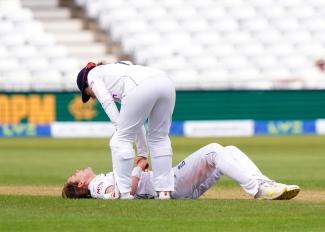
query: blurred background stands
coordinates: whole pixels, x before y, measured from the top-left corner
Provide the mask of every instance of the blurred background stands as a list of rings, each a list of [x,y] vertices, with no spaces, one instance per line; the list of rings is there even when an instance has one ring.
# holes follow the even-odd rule
[[[40,92],[53,91],[77,91],[76,80],[77,73],[90,61],[96,62],[103,60],[110,62],[115,62],[118,60],[116,56],[108,52],[105,43],[96,38],[96,34],[91,30],[87,29],[82,19],[78,18],[72,18],[72,14],[70,8],[66,6],[60,6],[59,0],[0,0],[0,90],[13,92],[30,91]]]
[[[77,71],[89,61],[95,62],[105,60],[110,63],[119,60],[130,60],[137,64],[153,66],[166,71],[174,81],[177,89],[272,89],[325,89],[325,75],[316,62],[324,58],[325,50],[325,1],[319,0],[155,0],[0,0],[0,61],[6,61],[6,65],[0,64],[1,91],[77,91],[75,82]]]

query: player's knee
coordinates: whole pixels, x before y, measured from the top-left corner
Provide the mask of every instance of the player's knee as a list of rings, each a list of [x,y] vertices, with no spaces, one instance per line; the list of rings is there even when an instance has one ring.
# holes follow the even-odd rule
[[[135,155],[135,152],[133,148],[132,149],[120,148],[115,147],[111,147],[111,148],[113,159],[121,160],[134,159]]]
[[[133,146],[133,144],[131,143],[122,142],[116,139],[112,138],[109,143],[109,145],[112,151],[115,151],[113,152],[118,153],[128,151],[134,151]]]
[[[220,150],[220,149],[224,149],[225,148],[221,145],[217,143],[211,143],[207,145],[208,148],[209,146],[210,150],[216,151],[216,152]]]
[[[225,148],[228,152],[233,153],[233,151],[235,151],[239,149],[235,146],[231,145],[228,146],[225,147]]]

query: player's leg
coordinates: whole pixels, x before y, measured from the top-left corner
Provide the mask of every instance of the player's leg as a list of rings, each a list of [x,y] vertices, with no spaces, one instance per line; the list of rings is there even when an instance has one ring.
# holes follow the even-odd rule
[[[268,177],[264,176],[253,162],[240,150],[236,147],[234,146],[226,146],[225,148],[228,152],[228,153],[234,160],[234,161],[238,163],[238,165],[247,170],[247,171],[253,178],[261,180],[270,180]],[[221,174],[217,168],[202,184],[198,186],[193,193],[193,198],[197,198],[199,197],[205,192],[216,182],[223,176],[222,172]]]
[[[148,86],[144,85],[145,81],[125,95],[122,101],[120,113],[118,121],[117,130],[112,137],[110,141],[110,145],[112,154],[113,168],[114,173],[121,195],[121,199],[131,191],[131,174],[134,161],[135,153],[133,146],[137,134],[143,125],[149,114],[155,102],[155,96],[156,92],[152,90]]]
[[[173,194],[173,198],[193,198],[198,197],[214,184],[222,175],[225,175],[239,183],[248,194],[254,196],[258,190],[258,181],[255,179],[240,166],[237,163],[228,153],[226,149],[218,144],[214,143],[206,146],[200,149],[185,159],[173,169],[175,174],[175,190]]]
[[[250,195],[255,197],[255,199],[279,199],[286,191],[286,186],[282,184],[266,180],[260,180],[253,176],[228,153],[228,151],[219,144],[214,143],[206,146],[193,154],[189,158],[189,167],[187,167],[188,173],[182,171],[182,166],[184,166],[186,162],[182,165],[174,169],[176,177],[175,182],[175,195],[172,196],[176,198],[181,198],[190,192],[189,190],[186,192],[182,192],[186,185],[191,186],[187,188],[192,189],[192,198],[198,197],[208,188],[212,186],[213,182],[218,180],[223,175],[225,175],[239,183],[242,188]],[[219,171],[216,177],[212,175],[211,167],[213,167]],[[207,176],[206,180],[201,178]],[[187,196],[185,197],[189,198],[191,197]],[[177,193],[182,193],[178,195]],[[193,173],[190,171],[193,170]]]
[[[256,165],[253,163],[251,159],[244,154],[241,150],[234,146],[226,146],[225,148],[228,152],[230,156],[232,156],[233,159],[237,161],[238,165],[239,165],[244,169],[252,176],[256,179],[263,180],[270,180],[267,176],[263,175]]]
[[[159,78],[150,78],[153,86],[156,82],[158,84],[156,90],[159,95],[155,104],[150,113],[148,120],[148,146],[150,151],[151,163],[154,176],[154,183],[155,191],[157,191],[160,199],[169,198],[169,192],[174,190],[174,181],[172,169],[172,152],[171,143],[168,135],[172,120],[172,115],[175,103],[175,90],[172,81],[167,77],[163,77]]]
[[[194,190],[191,198],[195,199],[200,197],[202,195],[216,183],[223,175],[218,169],[215,169],[209,177]]]
[[[257,179],[262,180],[270,181],[270,179],[261,173],[261,172],[257,167],[250,159],[250,158],[245,155],[241,150],[234,146],[227,146],[226,149],[233,158],[238,161],[239,165],[240,165],[248,171],[253,177]],[[295,197],[299,194],[300,190],[300,187],[296,185],[286,185],[287,190],[285,194],[281,195],[279,199],[283,200],[287,200],[291,199]]]

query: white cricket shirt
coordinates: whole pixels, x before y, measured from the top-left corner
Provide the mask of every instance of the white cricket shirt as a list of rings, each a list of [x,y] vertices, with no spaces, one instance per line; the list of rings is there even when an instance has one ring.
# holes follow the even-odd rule
[[[141,82],[150,77],[166,76],[168,75],[159,69],[138,65],[134,65],[128,61],[124,61],[120,63],[101,65],[94,68],[88,73],[88,84],[94,93],[97,99],[101,104],[105,112],[117,129],[119,112],[114,102],[120,102],[123,106],[123,97],[130,91],[140,84]],[[143,128],[137,137],[136,142],[138,152],[138,156],[148,157],[148,149],[146,141],[144,126]]]
[[[118,118],[119,114],[118,110],[115,104],[111,104],[115,101],[123,104],[123,96],[138,85],[144,80],[150,77],[158,76],[162,75],[166,75],[163,71],[154,68],[138,65],[134,65],[130,62],[124,62],[126,63],[121,63],[102,65],[96,67],[91,70],[88,75],[88,83],[91,88],[107,114],[113,124],[117,125]]]
[[[103,198],[106,190],[109,187],[114,185],[114,176],[112,172],[110,173],[104,174],[100,174],[98,175],[89,183],[88,188],[90,191],[91,196],[94,198]]]
[[[91,196],[94,198],[99,198],[103,199],[106,189],[111,186],[114,186],[114,177],[113,172],[109,172],[111,173],[97,175],[90,183],[88,187],[90,191]],[[138,198],[153,198],[155,194],[154,187],[153,175],[152,171],[148,172],[142,172],[139,180],[138,185],[135,196],[133,197]]]

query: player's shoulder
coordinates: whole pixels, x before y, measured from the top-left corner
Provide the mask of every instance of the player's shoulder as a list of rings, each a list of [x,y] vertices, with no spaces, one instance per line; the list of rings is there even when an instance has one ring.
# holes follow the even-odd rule
[[[113,178],[113,172],[108,172],[110,173],[104,173],[98,174],[96,178],[95,177],[96,181],[97,181],[105,179],[109,179]]]

